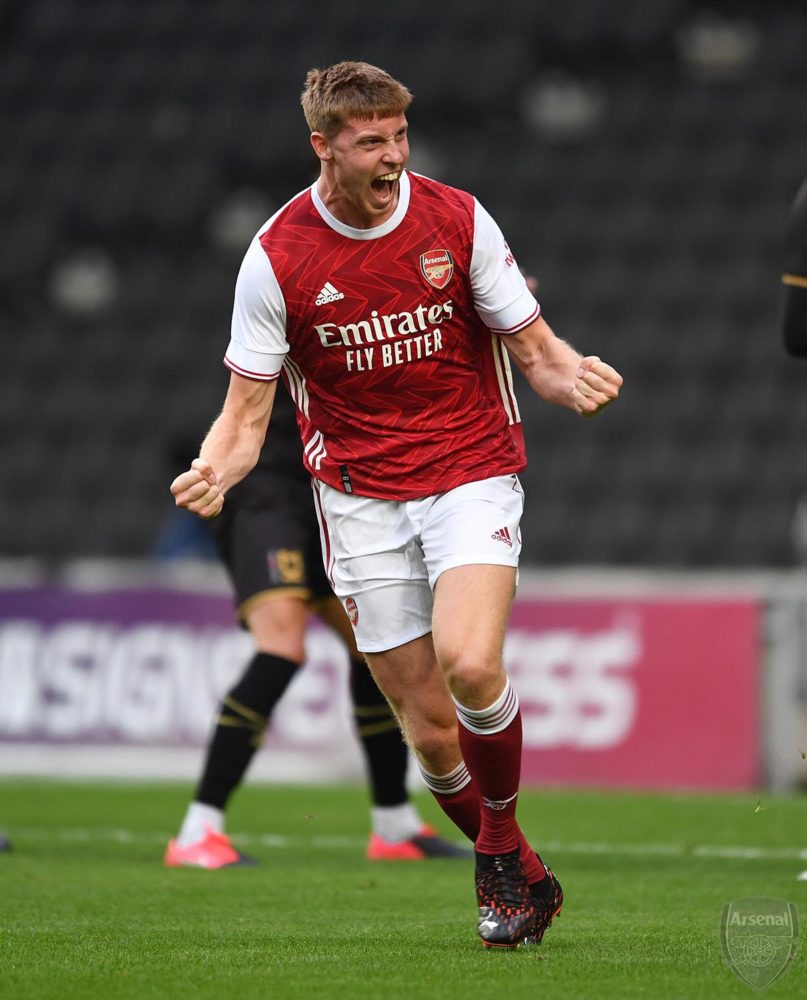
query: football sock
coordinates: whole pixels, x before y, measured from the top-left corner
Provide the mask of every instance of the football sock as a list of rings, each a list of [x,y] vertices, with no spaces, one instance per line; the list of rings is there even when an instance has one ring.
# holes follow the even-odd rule
[[[445,814],[471,842],[475,842],[479,834],[480,822],[480,799],[465,763],[461,762],[453,771],[443,776],[436,776],[420,768],[424,782]]]
[[[195,798],[196,802],[223,810],[231,794],[240,782],[257,749],[261,744],[269,717],[299,668],[298,663],[264,652],[256,652],[240,679],[223,700],[220,713],[209,746],[205,765]]]
[[[178,845],[183,848],[188,847],[203,839],[209,830],[218,833],[224,833],[224,813],[220,809],[197,802],[192,802],[189,806],[177,838]]]
[[[355,725],[363,749],[371,790],[372,801],[375,807],[396,807],[408,802],[406,779],[408,751],[396,719],[386,699],[376,684],[364,660],[350,660],[350,687]],[[405,839],[415,833],[411,833],[396,839]],[[375,830],[382,836],[381,830]]]
[[[541,881],[546,877],[546,869],[543,862],[538,853],[534,851],[519,828],[518,830],[520,858],[528,883],[532,885]]]
[[[511,852],[519,846],[518,828],[515,819],[520,775],[522,736],[521,718],[517,695],[508,680],[502,693],[493,704],[482,710],[471,710],[454,700],[459,721],[459,740],[463,758],[474,781],[481,800],[480,829],[474,846],[479,853],[500,854]]]
[[[444,812],[470,841],[475,842],[479,835],[481,819],[481,805],[476,786],[463,762],[446,776],[435,776],[421,769],[423,780]],[[521,830],[517,828],[520,858],[528,883],[533,884],[544,878],[546,873],[544,866],[540,858],[530,846]]]
[[[423,823],[412,803],[407,802],[397,806],[373,807],[371,811],[372,828],[374,833],[391,843],[399,843],[410,839],[418,835],[423,827]]]

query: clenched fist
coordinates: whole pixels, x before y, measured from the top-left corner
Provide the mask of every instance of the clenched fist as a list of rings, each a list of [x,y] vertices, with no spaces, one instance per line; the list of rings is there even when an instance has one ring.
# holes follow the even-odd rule
[[[588,356],[583,358],[579,365],[574,386],[572,391],[574,407],[577,413],[583,416],[592,416],[618,397],[624,379],[616,370],[596,356]]]
[[[216,517],[222,510],[224,498],[218,487],[216,475],[210,463],[201,458],[195,458],[191,464],[190,469],[178,476],[171,485],[170,489],[175,499],[176,506],[184,508],[206,519]]]

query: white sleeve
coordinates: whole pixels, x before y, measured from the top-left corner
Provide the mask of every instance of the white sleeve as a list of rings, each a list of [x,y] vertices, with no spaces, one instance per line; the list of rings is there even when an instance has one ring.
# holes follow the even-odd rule
[[[528,287],[499,227],[487,211],[474,198],[474,239],[470,270],[470,276],[475,308],[482,320],[496,334],[509,334],[517,332],[531,323],[540,315],[540,307]]]
[[[225,365],[240,375],[259,380],[272,380],[279,376],[289,347],[286,337],[286,310],[284,298],[268,257],[256,236],[251,243],[244,257],[236,283],[230,342],[224,360]]]

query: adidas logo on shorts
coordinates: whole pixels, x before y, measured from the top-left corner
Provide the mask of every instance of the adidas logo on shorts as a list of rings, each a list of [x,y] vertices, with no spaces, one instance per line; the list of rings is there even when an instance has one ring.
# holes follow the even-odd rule
[[[492,539],[505,543],[508,547],[512,547],[512,540],[508,529],[506,526],[495,531],[491,536]]]
[[[315,305],[319,306],[345,298],[344,294],[338,291],[330,282],[326,282],[315,300]]]

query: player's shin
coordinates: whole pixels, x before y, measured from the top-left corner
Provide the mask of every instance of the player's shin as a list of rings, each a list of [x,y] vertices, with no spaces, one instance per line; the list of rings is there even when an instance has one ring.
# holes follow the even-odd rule
[[[269,653],[257,652],[250,661],[241,678],[224,698],[209,747],[204,769],[194,800],[223,810],[230,796],[240,782],[261,742],[270,715],[299,668],[299,664]]]
[[[454,770],[443,776],[434,775],[420,768],[424,782],[445,814],[471,842],[475,842],[479,834],[480,824],[480,802],[479,797],[465,763],[461,762]]]
[[[397,721],[386,699],[374,681],[368,667],[363,660],[350,659],[350,686],[356,730],[361,742],[371,787],[373,803],[378,808],[399,806],[407,801],[406,776],[408,752]]]
[[[481,815],[480,830],[476,843],[476,850],[488,854],[502,854],[514,850],[518,845],[515,811],[519,785],[522,741],[521,719],[517,695],[508,680],[504,690],[494,703],[481,710],[470,709],[455,701],[459,727],[459,740],[464,760],[475,782],[481,801]]]

